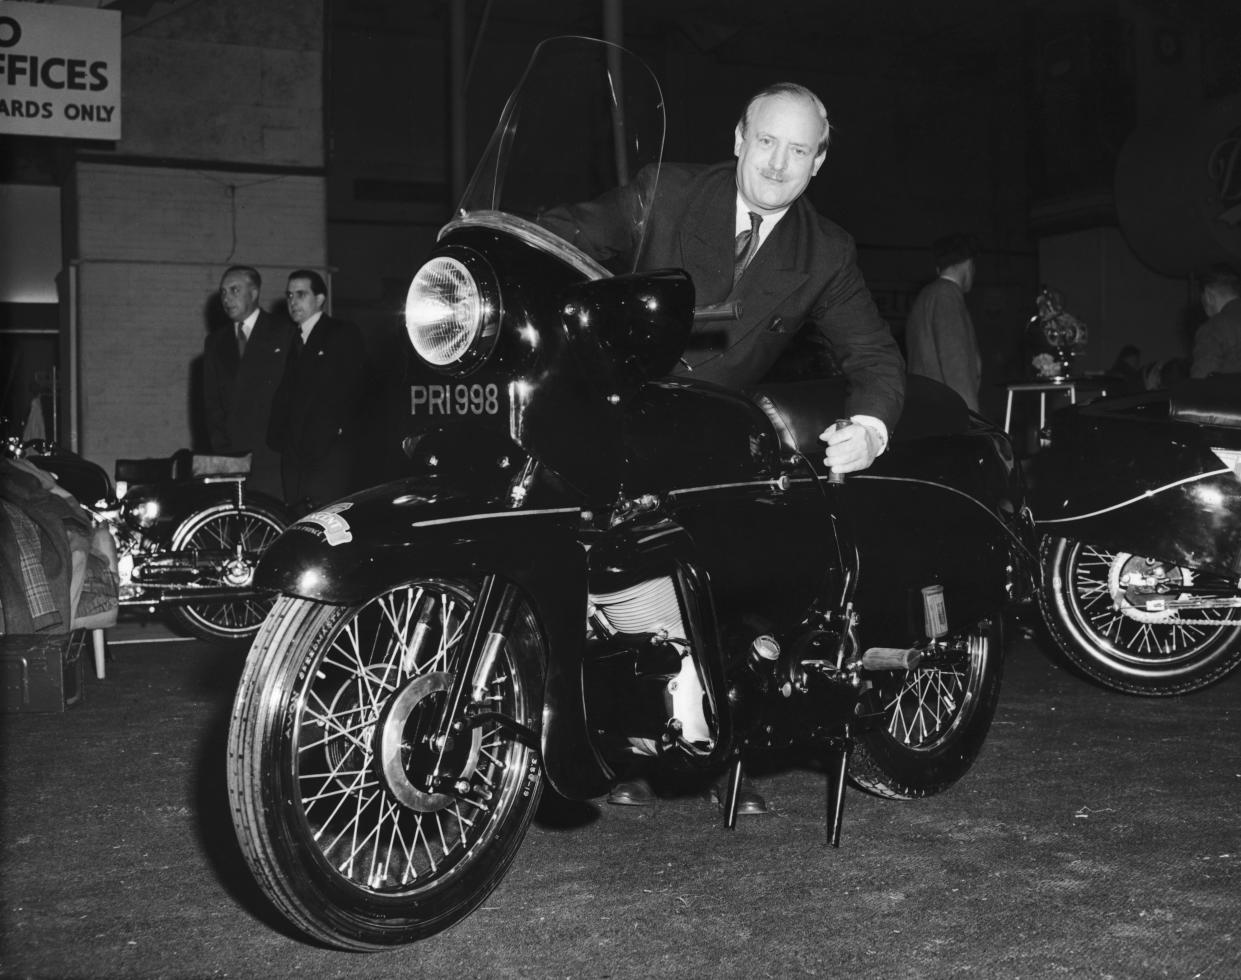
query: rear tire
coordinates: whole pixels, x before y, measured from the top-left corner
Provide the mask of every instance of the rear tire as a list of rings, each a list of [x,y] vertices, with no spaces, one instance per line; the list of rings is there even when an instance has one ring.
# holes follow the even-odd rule
[[[1050,635],[1072,665],[1088,677],[1109,688],[1136,695],[1165,696],[1185,694],[1218,682],[1241,666],[1241,626],[1219,626],[1179,623],[1176,612],[1148,612],[1129,601],[1124,580],[1131,570],[1146,573],[1156,567],[1174,591],[1177,583],[1214,584],[1226,590],[1236,585],[1227,579],[1122,552],[1114,552],[1070,539],[1048,536],[1041,541],[1039,607]],[[1206,610],[1184,614],[1186,619],[1235,618],[1241,610]]]
[[[869,675],[884,714],[886,725],[860,735],[850,759],[849,778],[859,788],[887,798],[908,800],[932,795],[949,787],[969,770],[980,751],[997,707],[1004,654],[1003,626],[1000,616],[981,622],[950,645],[951,649],[930,656],[914,670],[877,672]]]
[[[473,911],[502,880],[537,808],[542,786],[540,754],[495,720],[445,734],[436,726],[459,665],[468,619],[476,607],[477,590],[461,583],[428,579],[391,589],[358,606],[338,607],[281,596],[256,638],[234,704],[228,743],[228,787],[235,829],[249,867],[267,896],[288,920],[312,938],[344,950],[371,951],[421,939],[447,928]],[[486,697],[494,712],[538,732],[546,644],[531,609],[521,602],[495,660]],[[436,783],[426,778],[438,764],[445,777]]]
[[[197,551],[212,554],[213,567],[201,583],[209,587],[249,589],[261,555],[284,531],[289,522],[286,515],[248,500],[240,508],[230,503],[220,504],[194,514],[179,527],[172,540],[171,550],[178,554]],[[240,598],[202,601],[168,607],[168,615],[174,626],[207,642],[247,645],[252,641],[272,605],[272,598]]]

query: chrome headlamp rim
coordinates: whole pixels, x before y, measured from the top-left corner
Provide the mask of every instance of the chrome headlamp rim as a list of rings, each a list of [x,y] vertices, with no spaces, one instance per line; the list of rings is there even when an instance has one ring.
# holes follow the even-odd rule
[[[440,247],[417,272],[411,282],[406,301],[406,330],[416,354],[422,362],[435,371],[457,377],[468,375],[486,363],[495,348],[503,315],[503,310],[497,276],[485,257],[473,249],[459,245],[446,245]],[[472,333],[464,349],[454,360],[441,363],[426,358],[420,350],[411,325],[409,312],[419,278],[431,265],[448,260],[450,267],[458,267],[469,277],[477,294],[477,315],[471,327]]]

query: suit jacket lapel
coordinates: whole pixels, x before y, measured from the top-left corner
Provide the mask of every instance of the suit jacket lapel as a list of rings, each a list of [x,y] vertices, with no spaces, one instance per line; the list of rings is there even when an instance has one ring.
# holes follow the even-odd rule
[[[725,172],[727,179],[710,180],[688,204],[679,237],[682,263],[694,280],[698,306],[721,301],[730,293],[732,283],[736,188],[732,170]]]

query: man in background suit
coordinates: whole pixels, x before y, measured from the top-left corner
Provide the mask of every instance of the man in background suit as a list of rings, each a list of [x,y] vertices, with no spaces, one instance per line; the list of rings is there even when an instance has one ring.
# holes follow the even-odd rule
[[[754,95],[746,105],[734,132],[734,160],[709,166],[672,164],[642,170],[633,182],[589,203],[554,209],[541,216],[539,222],[604,264],[642,248],[633,266],[640,271],[676,266],[691,273],[699,306],[739,299],[742,316],[736,321],[695,326],[680,374],[737,389],[760,383],[804,324],[820,335],[850,384],[845,408],[853,424],[824,431],[825,463],[839,474],[866,469],[883,449],[904,405],[904,364],[889,327],[879,314],[857,265],[854,241],[844,230],[820,215],[802,194],[824,161],[830,133],[826,111],[815,93],[795,83],[778,83]],[[650,212],[641,242],[633,219],[649,202]],[[702,337],[724,333],[724,344],[701,345]]]
[[[259,309],[261,277],[254,268],[234,265],[224,272],[220,286],[220,298],[231,327],[214,331],[205,341],[203,367],[205,415],[211,451],[218,453],[236,454],[249,452],[253,455],[246,489],[261,492],[279,500],[283,499],[279,455],[266,444],[272,401],[283,374],[292,332],[289,324]]]
[[[356,489],[354,471],[365,379],[364,343],[360,331],[355,325],[324,314],[327,295],[326,283],[316,271],[298,270],[290,274],[286,294],[289,313],[296,327],[284,376],[273,403],[268,443],[280,453],[285,502],[298,514],[318,508]]]
[[[973,287],[978,243],[972,235],[956,233],[937,240],[933,246],[937,278],[922,289],[911,306],[906,329],[908,372],[939,381],[956,391],[972,411],[978,412],[982,363],[975,331],[965,298]]]

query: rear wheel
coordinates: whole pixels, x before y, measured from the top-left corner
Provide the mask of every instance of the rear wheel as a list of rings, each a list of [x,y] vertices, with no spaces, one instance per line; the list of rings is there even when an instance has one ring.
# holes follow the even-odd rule
[[[1040,548],[1041,581],[1037,599],[1050,635],[1071,663],[1087,676],[1108,687],[1128,693],[1152,696],[1185,694],[1216,682],[1241,666],[1241,626],[1226,624],[1225,619],[1237,620],[1241,610],[1224,608],[1184,610],[1151,608],[1150,599],[1177,598],[1189,587],[1215,589],[1221,594],[1236,594],[1236,581],[1124,552],[1115,552],[1070,539],[1045,536]]]
[[[239,507],[231,504],[222,504],[195,514],[180,527],[173,538],[172,549],[177,558],[191,562],[200,568],[194,588],[243,591],[251,588],[256,568],[263,553],[286,528],[288,521],[282,514],[263,506],[248,502]],[[194,636],[212,642],[250,644],[272,604],[271,597],[240,597],[204,600],[169,607],[169,615],[175,624]]]
[[[1002,622],[999,617],[986,620],[932,652],[913,670],[877,672],[869,676],[874,686],[872,694],[881,710],[884,724],[860,735],[850,760],[849,777],[859,787],[882,797],[910,799],[931,795],[949,787],[968,771],[980,751],[994,714],[998,700],[1004,652]]]
[[[524,836],[541,794],[541,761],[527,734],[539,730],[545,642],[531,609],[519,600],[505,626],[481,628],[500,639],[483,691],[484,715],[445,711],[479,602],[477,590],[462,583],[427,579],[394,588],[357,607],[337,607],[281,596],[256,639],[235,700],[229,735],[228,783],[235,828],[251,872],[279,910],[309,936],[339,948],[366,951],[420,939],[449,927],[474,910],[502,879]]]

